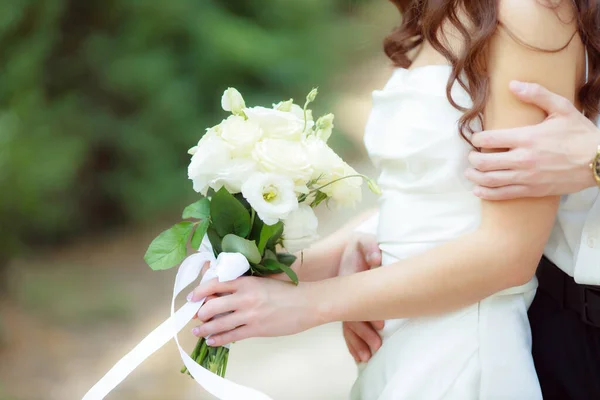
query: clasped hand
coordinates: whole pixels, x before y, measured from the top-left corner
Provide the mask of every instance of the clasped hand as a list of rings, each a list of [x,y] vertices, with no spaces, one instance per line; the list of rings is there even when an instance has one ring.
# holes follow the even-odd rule
[[[200,337],[211,336],[206,342],[212,346],[219,346],[252,337],[267,337],[291,335],[325,323],[321,318],[319,301],[314,288],[315,283],[300,283],[297,287],[289,282],[279,280],[253,277],[242,277],[230,282],[219,282],[215,279],[199,286],[188,296],[188,301],[198,301],[206,297],[209,301],[198,311],[197,318],[203,323],[192,330],[193,334]],[[374,235],[356,233],[348,241],[340,261],[339,275],[346,275],[363,271],[381,265],[381,253]],[[351,354],[357,362],[366,362],[381,345],[381,339],[376,330],[383,328],[383,321],[376,322],[344,322],[343,327],[344,338]]]

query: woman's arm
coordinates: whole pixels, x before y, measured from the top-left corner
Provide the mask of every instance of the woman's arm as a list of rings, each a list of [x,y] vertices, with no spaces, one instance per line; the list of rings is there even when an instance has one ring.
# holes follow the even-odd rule
[[[275,336],[295,333],[314,326],[333,321],[358,321],[409,317],[448,312],[476,302],[504,289],[526,283],[533,276],[554,221],[559,198],[544,198],[482,203],[482,219],[480,227],[475,231],[420,255],[387,267],[292,287],[283,283],[249,278],[223,284],[214,282],[195,291],[195,299],[214,293],[235,293],[210,302],[200,310],[201,320],[207,321],[217,314],[236,310],[232,314],[206,323],[193,333],[203,336],[228,331],[210,338],[218,345],[252,336]],[[517,127],[541,122],[546,116],[540,109],[520,103],[508,91],[509,82],[514,79],[537,82],[573,101],[576,87],[581,77],[582,44],[577,40],[560,53],[547,53],[531,50],[516,43],[500,30],[492,42],[489,67],[491,79],[491,92],[485,116],[486,128],[494,129]]]
[[[329,280],[307,288],[310,298],[316,298],[321,321],[380,319],[417,316],[451,311],[476,302],[507,288],[524,284],[532,278],[553,225],[559,202],[558,197],[520,199],[500,202],[482,201],[482,219],[480,227],[474,232],[393,266],[335,280]],[[546,116],[541,109],[520,102],[509,92],[509,83],[513,80],[536,82],[574,102],[576,89],[583,79],[582,72],[583,46],[577,37],[568,48],[559,53],[547,53],[529,49],[515,42],[503,31],[499,30],[490,48],[490,95],[485,114],[486,129],[503,129],[535,124],[544,120]],[[566,41],[570,36],[558,34]],[[325,293],[339,293],[335,296],[329,296]],[[351,297],[342,295],[351,292]]]

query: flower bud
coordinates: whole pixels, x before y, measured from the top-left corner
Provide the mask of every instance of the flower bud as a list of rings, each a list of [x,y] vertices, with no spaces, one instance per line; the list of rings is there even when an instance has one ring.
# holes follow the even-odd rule
[[[371,179],[367,179],[367,184],[369,188],[371,191],[372,192],[377,195],[381,195],[382,193],[380,188],[375,181]]]
[[[331,135],[334,127],[333,123],[334,119],[334,115],[330,113],[318,119],[316,123],[316,136],[325,142],[327,142]]]
[[[286,112],[290,112],[292,111],[293,99],[290,99],[290,100],[283,102],[281,102],[274,106],[275,109],[279,111]]]
[[[307,102],[314,102],[318,94],[318,88],[313,88],[309,94],[307,96]]]
[[[236,115],[244,115],[243,110],[245,107],[245,103],[243,98],[241,94],[234,88],[228,88],[224,93],[222,97],[221,103],[223,110],[231,112]]]

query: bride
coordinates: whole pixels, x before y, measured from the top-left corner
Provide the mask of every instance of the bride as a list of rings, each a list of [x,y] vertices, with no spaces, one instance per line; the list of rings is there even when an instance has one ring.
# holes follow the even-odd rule
[[[362,370],[352,392],[352,399],[541,399],[541,394],[531,356],[531,337],[526,313],[536,289],[535,270],[553,226],[560,201],[557,197],[490,202],[474,197],[471,185],[463,176],[471,146],[468,140],[480,130],[517,127],[539,123],[546,117],[540,109],[520,103],[508,90],[512,80],[537,82],[571,100],[592,118],[600,95],[590,93],[586,79],[598,79],[599,57],[587,57],[584,41],[599,35],[586,12],[591,13],[588,0],[393,0],[403,15],[402,26],[386,41],[386,51],[397,67],[385,88],[374,93],[372,112],[366,130],[365,145],[381,173],[379,183],[383,191],[378,213],[365,216],[375,223],[385,267],[346,276],[337,276],[342,255],[352,235],[352,224],[304,252],[303,263],[294,266],[303,282],[297,287],[278,280],[246,277],[227,283],[212,282],[194,290],[193,301],[210,295],[231,294],[210,300],[197,314],[203,324],[193,332],[199,336],[212,335],[209,344],[220,345],[254,336],[276,336],[292,334],[333,321],[369,321],[386,319],[382,347]]]

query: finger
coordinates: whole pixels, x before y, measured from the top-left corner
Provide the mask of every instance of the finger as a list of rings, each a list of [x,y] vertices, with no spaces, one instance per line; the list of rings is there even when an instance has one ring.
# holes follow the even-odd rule
[[[353,322],[349,324],[349,328],[353,330],[368,346],[370,350],[370,353],[374,353],[381,347],[382,341],[379,335],[370,323],[366,322]]]
[[[512,81],[509,86],[511,91],[522,101],[536,106],[545,111],[548,115],[555,114],[567,115],[573,112],[578,112],[572,103],[567,99],[550,91],[544,87],[538,84],[519,82],[521,81]]]
[[[217,298],[217,296],[210,296],[206,298],[205,302],[207,302],[207,303],[211,300]],[[198,314],[195,314],[193,317],[193,319],[197,319],[198,318]]]
[[[237,308],[237,296],[233,295],[228,296],[218,297],[207,302],[201,307],[197,314],[199,320],[206,323],[207,322],[217,315],[229,312],[235,311]]]
[[[202,270],[201,271],[201,275],[199,276],[203,277],[206,272],[210,267],[210,263],[208,260],[203,266]]]
[[[384,321],[372,321],[371,324],[376,330],[380,330],[384,328]]]
[[[471,168],[466,170],[465,175],[469,180],[478,185],[490,188],[495,188],[517,184],[523,183],[518,180],[519,174],[512,170],[493,171],[487,172],[482,172]]]
[[[522,144],[522,141],[525,136],[533,127],[523,127],[521,128],[516,128],[504,130],[494,130],[484,131],[477,133],[472,136],[471,142],[474,147],[481,149],[510,149],[518,147]]]
[[[243,312],[234,312],[229,314],[217,317],[201,325],[194,328],[192,332],[195,336],[202,337],[206,337],[210,335],[215,335],[230,331],[243,325],[248,320]]]
[[[216,278],[202,284],[195,288],[193,292],[188,295],[188,301],[197,302],[204,298],[212,295],[216,295],[228,293],[233,293],[236,291],[239,280],[235,280],[226,282],[219,282]]]
[[[382,259],[381,251],[375,235],[361,234],[358,239],[358,247],[368,265],[371,267],[373,267],[381,265]]]
[[[476,151],[469,152],[468,160],[474,168],[480,171],[485,172],[491,171],[513,169],[519,167],[517,152],[513,151],[494,153],[484,153]]]
[[[360,356],[358,352],[355,348],[353,343],[354,343],[356,335],[353,331],[349,330],[344,323],[343,330],[343,336],[347,347],[351,355],[356,363],[362,362],[361,361]]]
[[[258,336],[255,330],[255,328],[244,325],[227,332],[216,334],[207,339],[207,343],[209,346],[216,347],[221,346],[252,337],[256,337]]]
[[[485,200],[495,201],[504,200],[508,200],[526,197],[535,197],[531,191],[529,187],[522,185],[513,185],[497,188],[489,188],[478,186],[474,188],[473,192],[476,196],[481,198]]]
[[[357,333],[353,329],[351,321],[346,323],[347,336],[350,343],[355,350],[357,362],[367,362],[371,357],[371,351],[367,343],[359,337]]]

